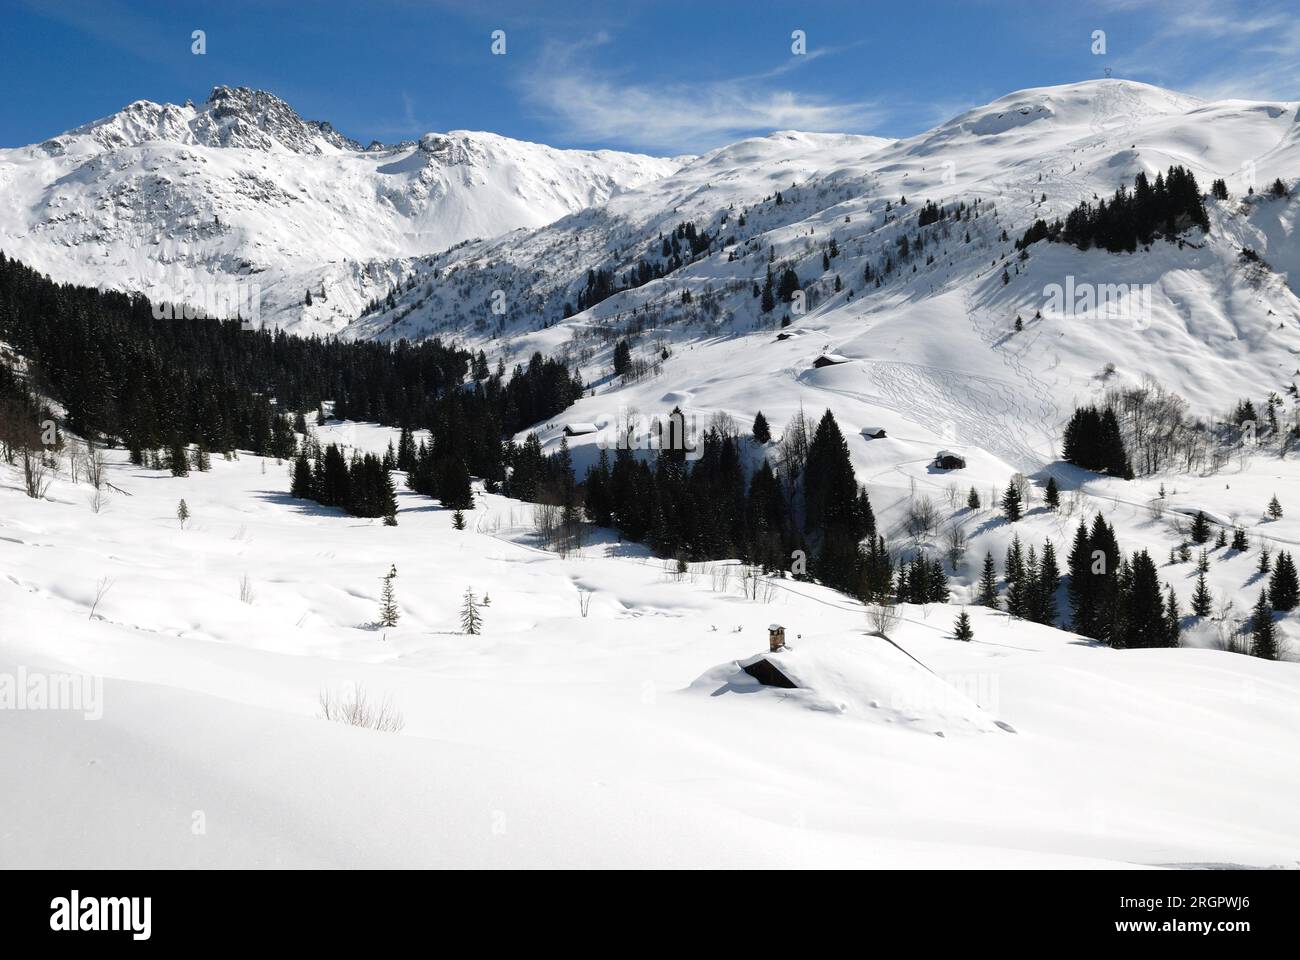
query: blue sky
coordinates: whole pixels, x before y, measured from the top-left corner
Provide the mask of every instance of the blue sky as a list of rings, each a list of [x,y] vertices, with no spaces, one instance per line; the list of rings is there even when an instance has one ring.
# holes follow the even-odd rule
[[[1105,0],[1089,3],[1007,0],[788,3],[660,0],[656,2],[433,2],[429,0],[374,0],[368,3],[195,2],[124,2],[120,0],[0,0],[0,147],[36,142],[140,99],[201,102],[216,84],[257,86],[277,93],[309,119],[324,119],[358,140],[401,140],[432,130],[481,129],[562,146],[622,148],[657,153],[695,152],[772,129],[834,130],[904,137],[1012,90],[1099,77],[1106,71],[1204,96],[1300,100],[1300,22],[1292,3],[1263,0]],[[491,54],[491,33],[505,30],[506,55]],[[193,30],[205,31],[206,54],[191,53]],[[793,55],[791,33],[806,35],[806,54]],[[1105,55],[1093,54],[1096,30],[1105,31]]]

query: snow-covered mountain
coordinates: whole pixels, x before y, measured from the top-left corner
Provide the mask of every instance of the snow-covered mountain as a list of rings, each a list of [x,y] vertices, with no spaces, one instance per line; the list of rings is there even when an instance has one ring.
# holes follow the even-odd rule
[[[1105,80],[1016,92],[906,140],[781,133],[736,144],[688,163],[675,173],[540,229],[475,243],[420,261],[393,308],[365,314],[345,332],[356,337],[456,337],[508,362],[535,349],[566,354],[598,389],[571,414],[586,421],[623,404],[657,409],[666,393],[682,395],[705,416],[721,409],[745,419],[759,406],[783,420],[799,408],[839,407],[848,423],[878,423],[921,441],[972,445],[1017,469],[1034,470],[1053,459],[1061,426],[1075,405],[1115,385],[1153,378],[1185,397],[1199,415],[1219,412],[1237,399],[1285,389],[1295,374],[1300,346],[1300,202],[1264,195],[1275,177],[1292,187],[1300,173],[1300,103],[1207,102],[1140,83]],[[1225,179],[1232,199],[1207,202],[1211,229],[1125,255],[1040,241],[1021,255],[1013,244],[1035,220],[1060,218],[1081,201],[1107,197],[1142,171],[1153,179],[1173,164],[1191,169],[1206,192],[1215,178]],[[1143,316],[1076,314],[1051,291],[1115,286],[1141,297]],[[641,261],[664,268],[664,274],[574,313],[592,270],[607,270],[620,287]],[[808,307],[802,314],[786,303],[765,314],[757,293],[768,271],[795,270]],[[613,344],[624,337],[662,374],[630,384],[609,379]],[[711,241],[676,267],[663,254],[664,240],[685,221]],[[852,363],[816,370],[811,363],[822,350],[845,355]],[[942,220],[921,225],[926,201],[944,206]],[[786,317],[793,324],[779,343],[775,335]]]
[[[0,151],[0,248],[64,280],[147,291],[160,298],[201,299],[214,285],[243,283],[260,287],[263,321],[329,330],[355,317],[370,298],[386,293],[402,273],[405,258],[436,252],[473,238],[489,238],[513,229],[537,227],[675,171],[681,162],[621,152],[563,150],[480,132],[428,133],[417,141],[362,146],[323,122],[303,120],[287,103],[264,91],[219,86],[203,105],[139,103],[36,145]]]
[[[219,90],[203,108],[143,104],[35,147],[0,152],[0,248],[62,278],[140,288],[191,277],[259,279],[268,322],[362,339],[445,337],[511,366],[535,350],[566,358],[590,387],[579,402],[534,430],[553,451],[569,425],[668,410],[736,425],[743,456],[785,469],[780,445],[748,434],[760,409],[777,439],[799,416],[833,411],[890,549],[942,559],[951,603],[899,604],[887,638],[857,598],[720,557],[680,566],[602,529],[568,555],[543,549],[545,512],[477,485],[473,508],[457,517],[401,482],[397,528],[288,497],[284,464],[247,453],[185,478],[130,463],[126,450],[106,451],[107,494],[78,479],[75,441],[43,500],[24,496],[20,466],[0,465],[0,674],[85,677],[102,684],[101,723],[68,709],[21,712],[0,728],[0,751],[35,773],[0,795],[0,859],[19,865],[894,866],[1295,865],[1300,609],[1275,613],[1279,662],[1239,655],[1268,555],[1300,547],[1300,464],[1278,430],[1211,463],[1171,462],[1123,481],[1060,462],[1061,429],[1074,408],[1123,385],[1176,392],[1152,430],[1276,394],[1283,428],[1300,420],[1300,203],[1300,103],[1206,102],[1139,83],[1108,80],[1016,92],[905,140],[782,131],[681,160],[565,152],[476,133],[364,148],[261,93]],[[1102,515],[1127,555],[1147,550],[1182,611],[1179,648],[1115,649],[1070,632],[1064,586],[1054,628],[978,604],[982,562],[1050,542],[1063,560],[1079,523]],[[1208,225],[1119,254],[1043,240],[1017,249],[1025,229],[1177,164],[1230,197],[1206,200]],[[321,703],[362,696],[405,715],[400,737],[324,722]],[[328,420],[318,438],[376,454],[400,438],[393,427]],[[776,621],[792,642],[777,658],[796,688],[761,688],[748,672]],[[1188,517],[1201,510],[1248,545],[1199,543],[1192,561]],[[1028,475],[1026,510],[1013,523],[997,505],[1016,472]],[[582,432],[567,439],[579,477],[608,437]],[[385,571],[399,571],[396,626],[376,623]],[[763,286],[791,270],[800,295],[764,311]],[[476,594],[486,604],[481,636],[457,631]],[[958,642],[952,620],[968,605],[976,638]],[[1201,577],[1214,611],[1188,614]],[[1132,294],[1089,307],[1073,292]],[[951,472],[933,463],[942,447],[966,461]],[[618,341],[632,351],[628,373],[612,370]],[[221,827],[196,844],[194,813]],[[1056,510],[1042,502],[1049,475],[1062,491]]]

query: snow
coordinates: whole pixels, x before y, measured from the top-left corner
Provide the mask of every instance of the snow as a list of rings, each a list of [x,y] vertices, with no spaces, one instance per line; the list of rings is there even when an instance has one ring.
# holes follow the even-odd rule
[[[231,106],[229,88],[217,88],[210,101],[196,107],[138,101],[115,114],[36,145],[0,150],[0,189],[8,199],[0,213],[0,249],[61,280],[145,291],[156,299],[200,301],[211,287],[257,284],[261,324],[331,334],[404,281],[415,257],[441,251],[464,241],[542,225],[674,171],[682,162],[613,151],[562,150],[473,130],[427,135],[417,141],[364,149],[329,129],[300,119],[284,101],[260,91],[242,91]],[[314,303],[303,305],[309,289]]]
[[[1296,866],[1300,832],[1292,807],[1300,779],[1300,614],[1277,619],[1284,662],[1265,662],[1219,649],[1262,590],[1258,552],[1300,547],[1300,464],[1272,448],[1244,448],[1219,470],[1110,480],[1059,462],[1061,430],[1073,409],[1116,387],[1159,381],[1202,417],[1278,392],[1291,423],[1300,368],[1300,202],[1257,195],[1276,176],[1292,184],[1300,164],[1300,102],[1204,101],[1126,80],[1021,90],[905,140],[785,131],[675,160],[564,151],[464,131],[368,150],[262,100],[217,124],[209,109],[143,103],[42,145],[0,152],[0,246],[61,278],[133,288],[237,279],[261,283],[264,316],[298,329],[361,338],[444,337],[512,365],[538,350],[565,358],[592,389],[534,432],[553,453],[569,428],[579,474],[600,454],[599,427],[680,408],[701,427],[725,413],[745,432],[760,409],[777,437],[792,418],[833,411],[890,545],[942,554],[942,527],[960,523],[970,543],[952,579],[952,604],[909,607],[885,640],[857,602],[808,583],[774,579],[756,590],[733,560],[677,568],[603,532],[576,556],[538,550],[529,505],[482,493],[463,532],[436,503],[402,490],[397,529],[289,499],[287,466],[246,455],[181,480],[112,460],[109,509],[92,513],[86,487],[61,478],[41,504],[23,497],[14,468],[0,465],[0,675],[83,676],[102,683],[102,720],[60,710],[9,710],[0,724],[0,756],[26,775],[0,794],[0,864],[418,866]],[[1249,532],[1247,552],[1210,547],[1207,580],[1222,620],[1185,617],[1182,649],[1120,651],[971,605],[972,643],[951,637],[961,603],[973,603],[983,555],[1051,539],[1063,563],[1078,523],[1101,512],[1127,552],[1148,548],[1188,614],[1197,565],[1167,560],[1196,511]],[[1233,200],[1207,203],[1212,229],[1126,256],[1039,242],[1024,260],[1001,238],[1176,162],[1228,184]],[[564,318],[591,268],[630,269],[687,220],[728,242],[671,274]],[[861,278],[908,235],[925,200],[979,205],[979,217],[935,224],[922,254],[878,289]],[[317,718],[322,691],[344,696],[360,685],[404,714],[400,734],[358,730]],[[789,304],[763,315],[752,289],[771,263],[795,265],[810,305],[781,329]],[[317,430],[322,441],[382,452],[395,430],[334,420]],[[1023,519],[1010,525],[995,505],[1016,472],[1034,482]],[[657,370],[626,380],[612,375],[612,347],[622,337]],[[1065,296],[1107,287],[1137,291],[1138,314]],[[464,590],[491,598],[481,637],[459,633]],[[742,669],[761,655],[797,680],[795,690],[762,687]],[[395,564],[398,627],[377,627],[380,579]],[[913,536],[908,515],[922,498],[937,506],[941,530]],[[1058,512],[1040,502],[1049,474],[1062,490]],[[958,474],[934,466],[937,449],[966,460]],[[774,619],[785,627],[787,649],[767,652]],[[359,311],[400,284],[394,309]],[[777,448],[743,440],[751,467]],[[1277,521],[1262,514],[1274,493],[1287,509]],[[834,238],[840,254],[822,271],[823,245]],[[174,517],[181,496],[193,515],[183,531]],[[1255,249],[1270,268],[1244,263],[1242,249]],[[101,577],[112,585],[89,616]]]
[[[635,548],[603,539],[566,558],[533,547],[530,506],[482,493],[464,532],[433,502],[403,490],[396,529],[287,498],[287,467],[246,454],[182,479],[131,466],[111,450],[109,509],[92,513],[87,488],[60,477],[42,503],[23,497],[14,468],[0,466],[0,671],[89,676],[102,682],[102,719],[69,710],[8,710],[0,727],[0,755],[22,775],[0,792],[0,862],[6,865],[259,866],[668,866],[1045,867],[1220,863],[1291,866],[1300,856],[1300,831],[1290,806],[1300,782],[1300,663],[1268,663],[1215,650],[1112,651],[1068,634],[971,607],[974,642],[952,640],[953,606],[907,607],[891,642],[871,635],[859,604],[809,583],[774,582],[768,598],[746,599],[734,564],[696,565],[684,576]],[[358,684],[405,715],[400,734],[355,729],[317,718],[321,691],[346,692]],[[766,650],[774,618],[785,626],[789,650],[774,655],[801,685],[791,692],[757,687],[738,676],[738,664]],[[396,433],[373,425],[329,423],[321,435],[380,450]],[[481,637],[459,634],[458,610],[466,586],[489,598]],[[382,575],[395,564],[399,626],[375,627]],[[98,579],[113,582],[91,619],[88,615]],[[182,496],[193,517],[182,531],[173,514]],[[253,585],[252,604],[239,601],[243,576]],[[592,592],[588,615],[580,613],[579,590]]]

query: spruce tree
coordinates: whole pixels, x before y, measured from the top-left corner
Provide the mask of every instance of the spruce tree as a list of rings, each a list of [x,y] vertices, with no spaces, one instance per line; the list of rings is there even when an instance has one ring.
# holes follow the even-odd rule
[[[1297,578],[1297,570],[1291,554],[1280,550],[1274,564],[1268,587],[1269,598],[1275,611],[1288,612],[1296,608],[1300,601],[1300,582]]]
[[[1005,564],[1005,577],[1007,584],[1005,599],[1005,607],[1007,612],[1014,617],[1023,618],[1027,615],[1029,599],[1021,540],[1016,535],[1008,549]]]
[[[1198,545],[1202,545],[1209,541],[1211,531],[1210,522],[1203,511],[1198,511],[1193,520],[1190,533],[1192,543]]]
[[[1155,564],[1146,550],[1142,550],[1133,555],[1125,596],[1125,610],[1122,643],[1112,641],[1112,645],[1133,648],[1146,648],[1166,646],[1168,635],[1164,602]]]
[[[1059,587],[1060,572],[1054,546],[1050,539],[1045,541],[1037,575],[1038,581],[1035,593],[1036,603],[1035,620],[1049,626],[1054,626],[1058,616],[1056,594]]]
[[[166,465],[171,474],[178,477],[189,476],[189,460],[184,443],[178,440],[172,443],[168,450],[168,455]]]
[[[1268,504],[1266,512],[1268,517],[1273,520],[1281,519],[1283,515],[1283,509],[1275,493]]]
[[[466,522],[464,514],[462,510],[457,509],[453,514],[452,522],[453,528],[459,531],[464,530],[466,526]]]
[[[953,635],[956,640],[968,642],[974,640],[974,634],[970,619],[969,614],[963,609],[956,618],[954,625]]]
[[[770,443],[771,437],[770,425],[760,410],[755,416],[752,428],[752,435],[755,441],[762,444]]]
[[[395,598],[395,590],[393,582],[396,577],[395,565],[391,565],[389,572],[382,578],[383,586],[381,591],[380,614],[380,623],[383,627],[390,628],[396,626],[400,616],[400,612],[397,606]]]
[[[180,529],[184,529],[185,524],[190,517],[190,512],[186,502],[183,498],[179,501],[176,514],[179,522]]]
[[[1170,588],[1167,592],[1165,612],[1165,645],[1169,647],[1179,647],[1181,631],[1181,613],[1174,590]]]
[[[983,606],[996,609],[1000,606],[997,587],[997,579],[994,559],[991,552],[986,552],[979,586],[978,603]]]
[[[1001,501],[1001,505],[1004,515],[1008,521],[1013,523],[1019,520],[1022,514],[1022,503],[1021,496],[1014,479],[1006,489]]]
[[[1277,660],[1277,646],[1273,616],[1273,610],[1265,592],[1262,590],[1253,612],[1251,626],[1252,645],[1251,650],[1252,655],[1269,660]]]
[[[1212,598],[1206,582],[1205,574],[1203,572],[1198,575],[1197,583],[1192,598],[1192,613],[1199,618],[1205,618],[1210,616],[1212,612]]]
[[[981,501],[976,488],[972,485],[967,498],[967,507],[972,511],[980,509],[981,505]]]
[[[1044,501],[1046,505],[1050,510],[1054,511],[1058,509],[1060,504],[1060,497],[1059,488],[1054,476],[1049,476],[1046,486],[1044,497]]]
[[[461,612],[461,620],[462,632],[468,635],[477,635],[481,632],[482,620],[479,611],[479,607],[472,589],[467,587],[464,597]]]

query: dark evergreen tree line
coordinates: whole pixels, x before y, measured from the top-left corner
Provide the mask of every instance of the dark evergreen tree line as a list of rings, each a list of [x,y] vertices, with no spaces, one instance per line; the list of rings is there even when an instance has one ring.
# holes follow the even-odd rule
[[[192,443],[207,451],[245,450],[283,458],[293,457],[296,445],[288,413],[318,408],[323,401],[333,401],[333,416],[431,430],[434,461],[461,460],[470,473],[499,481],[504,475],[504,438],[567,407],[581,395],[584,384],[561,363],[535,354],[508,379],[502,366],[488,375],[486,359],[438,342],[358,343],[243,328],[238,320],[155,319],[150,301],[143,296],[57,283],[0,253],[0,338],[31,362],[31,387],[59,401],[67,410],[67,427],[93,440],[124,444],[141,463],[147,451],[172,450]],[[20,403],[19,394],[9,386],[9,405]]]
[[[1150,245],[1158,235],[1170,238],[1195,225],[1208,232],[1209,223],[1201,191],[1192,172],[1181,166],[1174,165],[1164,174],[1158,174],[1153,185],[1144,172],[1137,173],[1132,191],[1122,185],[1108,202],[1103,198],[1094,204],[1084,200],[1063,218],[1050,224],[1041,219],[1032,224],[1016,245],[1019,250],[1041,239],[1068,243],[1083,249],[1097,247],[1113,252],[1134,252],[1139,245]]]
[[[1179,619],[1176,600],[1163,594],[1155,563],[1145,549],[1126,558],[1120,549],[1113,529],[1098,512],[1091,527],[1081,521],[1068,559],[1069,581],[1068,588],[1072,627],[1075,632],[1101,641],[1117,648],[1165,647],[1178,645]]]
[[[1118,419],[1111,408],[1099,409],[1093,405],[1076,409],[1065,430],[1062,455],[1066,461],[1088,469],[1127,479],[1133,479],[1133,473],[1125,447]]]
[[[296,457],[292,472],[291,495],[297,498],[314,500],[324,505],[338,507],[353,515],[361,517],[383,517],[391,526],[396,524],[396,503],[394,486],[386,464],[381,458],[368,453],[363,456],[356,453],[348,461],[336,444],[328,444],[316,459],[311,459],[305,450]]]

